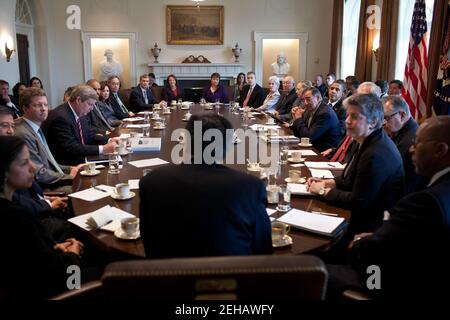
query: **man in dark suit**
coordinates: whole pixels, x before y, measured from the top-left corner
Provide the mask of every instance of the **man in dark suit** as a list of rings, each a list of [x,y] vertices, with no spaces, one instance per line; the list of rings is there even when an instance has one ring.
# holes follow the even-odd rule
[[[109,124],[107,118],[103,112],[104,109],[99,107],[99,101],[97,101],[92,110],[87,117],[91,128],[95,133],[103,135],[107,134],[115,129]],[[89,86],[93,88],[96,92],[99,98],[101,93],[101,86],[98,80],[94,79],[90,79],[85,83]]]
[[[292,107],[293,109],[293,104],[297,98],[295,82],[294,78],[291,76],[287,76],[282,80],[283,88],[284,92],[277,103],[274,107],[275,110],[274,113],[275,116],[279,116],[280,120],[288,122],[292,118],[291,113]]]
[[[42,126],[49,146],[58,163],[69,165],[74,165],[85,162],[85,157],[91,155],[107,154],[113,152],[116,144],[117,138],[109,139],[107,137],[95,134],[90,127],[88,121],[85,116],[92,110],[98,97],[96,93],[91,87],[84,85],[78,85],[72,92],[69,101],[63,104],[51,111],[47,119]]]
[[[348,133],[359,145],[359,149],[347,165],[341,176],[328,180],[310,178],[308,182],[308,189],[311,193],[322,195],[328,204],[352,210],[348,228],[346,233],[335,250],[330,250],[330,262],[335,258],[341,260],[345,257],[347,246],[355,234],[362,232],[372,232],[382,225],[385,210],[390,210],[403,195],[404,189],[404,174],[402,161],[399,152],[394,144],[381,127],[383,122],[383,110],[381,102],[377,96],[356,94],[345,100],[344,105],[347,110],[347,117],[346,124]]]
[[[317,88],[308,88],[303,93],[304,108],[300,107],[295,107],[292,111],[294,121],[291,127],[295,136],[300,137],[309,137],[311,142],[316,149],[323,151],[337,146],[340,140],[339,123],[336,115],[334,111],[322,102],[322,98],[320,92]]]
[[[139,85],[132,89],[130,95],[130,107],[133,111],[135,113],[142,111],[147,108],[147,109],[157,102],[152,93],[151,89],[149,86],[149,75],[141,75]]]
[[[411,115],[409,107],[405,100],[400,96],[387,96],[383,98],[384,116],[384,122],[383,126],[385,130],[395,143],[402,157],[405,173],[405,190],[407,194],[421,189],[426,186],[427,182],[425,178],[418,175],[415,171],[409,150],[415,138],[418,125]]]
[[[346,266],[329,266],[330,276],[329,289],[332,297],[339,297],[340,292],[350,287],[359,287],[376,297],[399,300],[407,300],[440,299],[450,283],[449,271],[450,233],[450,156],[450,116],[440,116],[427,119],[417,131],[417,138],[411,148],[412,157],[417,173],[428,178],[430,182],[426,188],[402,198],[390,212],[390,218],[375,232],[355,235],[350,252],[352,269]],[[381,290],[367,290],[366,281],[369,276],[367,269],[371,265],[379,266],[381,285]]]
[[[169,165],[154,170],[140,180],[140,226],[147,258],[156,258],[269,254],[272,250],[270,222],[266,212],[267,197],[264,185],[258,178],[216,163],[216,161],[223,161],[227,150],[232,144],[232,127],[229,121],[215,114],[205,113],[193,115],[187,125],[186,143],[190,142],[193,150],[195,145],[200,145],[199,151],[195,149],[190,158],[193,164]],[[208,130],[214,131],[222,143],[209,158],[206,149],[218,141],[202,141],[203,134]],[[194,122],[196,134],[194,136]]]
[[[238,100],[240,107],[251,107],[256,108],[262,105],[266,96],[264,89],[256,83],[255,74],[254,72],[247,72],[247,85],[243,89],[242,93]]]
[[[341,138],[344,138],[346,134],[346,128],[345,124],[346,116],[346,111],[343,105],[344,96],[345,90],[345,82],[341,80],[336,80],[338,81],[334,81],[328,89],[328,103],[327,101],[328,106],[332,108],[335,112],[337,116],[339,123],[339,129]]]
[[[108,79],[108,85],[111,91],[109,99],[109,103],[118,119],[122,120],[122,119],[135,116],[134,115],[134,113],[128,110],[121,98],[119,92],[120,86],[121,86],[119,77],[115,76],[113,76]]]
[[[9,84],[8,82],[4,80],[0,80],[0,105],[7,107],[13,112],[14,116],[15,119],[21,116],[22,116],[22,114],[18,106],[14,105],[13,100],[13,96],[9,95]]]

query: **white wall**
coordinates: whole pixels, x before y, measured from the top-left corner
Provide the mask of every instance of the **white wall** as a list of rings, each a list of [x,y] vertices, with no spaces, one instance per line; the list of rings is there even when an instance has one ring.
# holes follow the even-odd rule
[[[6,57],[4,53],[5,45],[5,41],[7,41],[9,49],[13,48],[16,49],[15,24],[14,14],[10,14],[15,12],[15,8],[16,0],[2,0],[0,3],[0,79],[7,80],[10,84],[10,89],[20,80],[19,71],[18,61],[17,56],[17,52],[14,52],[9,63],[6,61]]]
[[[200,46],[184,45],[166,45],[166,5],[193,5],[189,0],[34,0],[36,32],[37,70],[38,76],[42,78],[45,88],[49,93],[53,107],[58,104],[66,87],[75,83],[85,81],[83,67],[83,48],[80,30],[67,30],[66,25],[66,9],[69,5],[78,4],[81,9],[81,29],[85,32],[137,32],[136,79],[140,74],[148,72],[147,64],[153,61],[153,57],[149,57],[148,50],[156,41],[162,49],[159,59],[161,63],[173,63],[180,62],[189,55],[203,55],[214,63],[232,63],[234,59],[231,49],[237,43],[243,49],[239,61],[245,65],[244,72],[254,69],[254,51],[252,39],[253,31],[308,32],[309,37],[306,75],[311,79],[317,73],[328,73],[331,36],[332,0],[205,0],[201,5],[223,5],[225,11],[224,44]],[[1,12],[10,11],[3,10],[6,6],[2,0],[0,7]],[[7,72],[17,72],[11,69]],[[8,4],[14,0],[7,0]]]

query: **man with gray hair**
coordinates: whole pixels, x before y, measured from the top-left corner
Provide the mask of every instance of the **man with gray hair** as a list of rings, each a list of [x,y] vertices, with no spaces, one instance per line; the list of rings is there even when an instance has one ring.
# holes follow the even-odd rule
[[[425,186],[425,178],[416,175],[409,150],[415,138],[418,125],[411,115],[408,105],[402,96],[387,96],[382,99],[384,110],[384,117],[383,128],[395,143],[402,157],[405,173],[406,193],[414,192]]]
[[[65,165],[74,165],[85,162],[85,157],[91,155],[96,155],[113,152],[116,144],[117,138],[111,139],[95,134],[90,127],[86,116],[93,108],[98,98],[97,93],[90,86],[84,85],[79,85],[74,88],[71,94],[69,101],[59,106],[50,113],[47,119],[42,126],[50,148],[58,162]]]
[[[375,83],[371,82],[364,82],[360,84],[357,90],[357,93],[360,94],[373,94],[380,98],[382,93],[380,87],[378,87]]]

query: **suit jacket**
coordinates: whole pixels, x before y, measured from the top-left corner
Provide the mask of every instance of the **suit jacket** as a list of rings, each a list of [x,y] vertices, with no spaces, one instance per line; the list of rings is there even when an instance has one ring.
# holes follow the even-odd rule
[[[155,104],[156,100],[152,93],[151,88],[146,89],[147,100],[148,98],[148,103],[145,103],[145,98],[142,92],[140,85],[138,85],[131,90],[130,95],[130,107],[133,112],[137,113],[143,110],[148,107],[149,104]]]
[[[441,292],[447,289],[450,283],[449,270],[450,266],[448,256],[450,249],[450,190],[450,173],[447,173],[429,187],[416,193],[412,193],[401,199],[390,212],[390,218],[371,236],[363,238],[355,243],[351,251],[351,261],[354,268],[360,273],[363,278],[367,279],[367,265],[378,265],[381,269],[381,293],[388,299],[429,299],[442,298]],[[410,285],[412,280],[415,285]]]
[[[295,120],[291,127],[295,136],[300,137],[309,137],[311,142],[316,149],[323,151],[335,147],[339,144],[340,138],[339,126],[337,117],[334,111],[325,104],[321,103],[313,114],[309,111],[305,112],[302,118]],[[308,127],[309,116],[313,116],[310,127]]]
[[[14,119],[18,119],[17,118],[22,116],[22,112],[20,110],[18,105],[14,104],[14,97],[11,95],[9,95],[12,104],[13,103],[15,107],[7,106],[7,102],[1,97],[0,98],[0,105],[2,105],[10,109],[14,114]]]
[[[341,139],[345,137],[346,135],[346,127],[345,123],[346,119],[346,110],[343,105],[343,99],[340,99],[332,108],[336,114],[338,119],[339,126],[339,130]]]
[[[99,149],[98,145],[105,145],[108,141],[108,137],[97,135],[92,130],[86,117],[81,117],[80,120],[85,144],[82,144],[81,136],[72,111],[68,103],[64,103],[50,112],[48,118],[42,125],[47,141],[56,160],[60,163],[68,165],[74,165],[85,162],[85,157],[89,155],[99,155]]]
[[[108,122],[110,126],[115,127],[119,126],[121,124],[121,120],[119,120],[111,105],[104,101],[97,101],[96,104],[98,108]]]
[[[203,88],[202,95],[206,102],[214,103],[217,99],[219,99],[221,103],[228,103],[229,101],[228,96],[226,90],[224,86],[219,84],[217,90],[213,93],[212,91],[211,93],[210,85],[207,86]]]
[[[15,122],[16,127],[15,134],[23,139],[27,145],[30,153],[30,158],[36,166],[36,173],[35,178],[40,184],[49,185],[59,183],[71,184],[73,179],[68,173],[70,170],[70,166],[60,166],[65,173],[59,173],[51,163],[45,147],[37,133],[33,129],[23,118],[18,118]]]
[[[257,178],[221,165],[182,165],[168,165],[154,170],[140,180],[140,226],[147,258],[156,258],[268,254],[272,253],[271,232],[271,226],[266,211],[266,193],[264,185]],[[172,201],[175,194],[178,201]]]
[[[2,210],[2,223],[7,226],[0,234],[0,249],[3,257],[0,266],[0,281],[2,288],[6,288],[8,294],[14,297],[41,298],[67,290],[67,268],[71,265],[81,265],[80,259],[72,253],[60,253],[53,249],[55,242],[40,222],[32,217],[28,210],[0,197],[0,206]]]
[[[409,150],[415,138],[418,125],[414,119],[410,118],[403,127],[399,131],[396,136],[392,138],[398,149],[401,155],[404,167],[405,173],[405,189],[406,193],[410,193],[421,189],[426,186],[428,180],[423,177],[416,174],[414,166],[412,162],[412,158]]]
[[[32,185],[29,189],[25,189],[17,190],[13,195],[13,202],[17,204],[26,209],[28,213],[31,213],[31,216],[37,218],[45,218],[49,217],[52,209],[48,202],[43,198],[43,192],[41,188],[34,180]]]
[[[351,210],[351,217],[347,237],[347,241],[357,233],[374,231],[381,226],[385,210],[391,210],[397,201],[403,196],[404,190],[404,173],[403,166],[400,154],[393,142],[385,133],[383,129],[377,129],[366,138],[341,176],[335,177],[336,187],[329,192],[325,198],[328,203]]]
[[[266,96],[265,92],[263,88],[257,84],[256,84],[250,96],[247,106],[251,107],[256,108],[260,107],[263,103]],[[247,95],[250,89],[250,85],[245,85],[242,90],[242,94],[240,96],[238,102],[242,108],[243,104],[247,97]]]
[[[111,125],[109,124],[108,120],[104,117],[103,112],[100,116],[100,110],[98,107],[98,101],[93,109],[86,117],[88,120],[89,124],[91,128],[95,133],[105,135],[107,130],[108,131],[112,131]],[[106,121],[106,123],[101,119],[101,115]]]
[[[281,121],[287,121],[291,119],[291,112],[293,105],[294,102],[297,98],[297,96],[295,88],[288,93],[289,94],[283,93],[278,102],[274,107],[274,109],[279,113]]]
[[[112,92],[111,92],[110,96],[107,102],[112,108],[117,118],[121,120],[129,117],[129,113],[124,111],[120,106],[119,102],[114,96]],[[119,93],[117,93],[118,96],[121,100],[123,104],[123,100]]]
[[[162,95],[161,93],[162,100],[166,101],[169,105],[171,101],[176,100],[176,102],[179,98],[183,99],[183,90],[178,84],[177,87],[177,94],[175,95],[173,91],[170,89],[171,88],[166,86],[162,88]]]

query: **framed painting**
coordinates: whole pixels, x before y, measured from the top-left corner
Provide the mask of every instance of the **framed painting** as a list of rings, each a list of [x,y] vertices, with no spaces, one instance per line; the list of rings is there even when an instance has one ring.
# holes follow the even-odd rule
[[[219,45],[223,44],[224,38],[224,6],[167,6],[166,16],[167,38],[167,44],[196,45]]]

